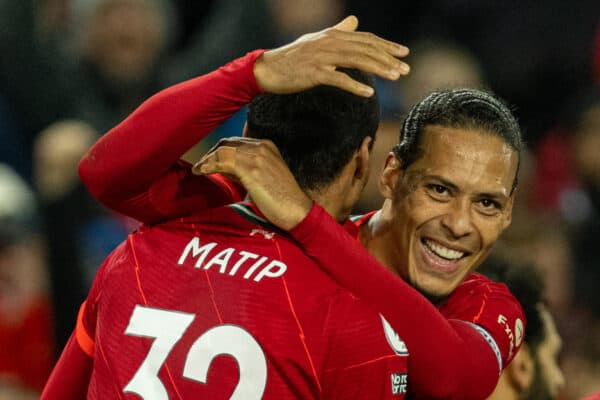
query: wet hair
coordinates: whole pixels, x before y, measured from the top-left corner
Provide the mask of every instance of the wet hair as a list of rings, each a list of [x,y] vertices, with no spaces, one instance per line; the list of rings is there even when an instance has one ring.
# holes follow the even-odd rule
[[[476,129],[499,137],[514,150],[518,153],[517,173],[513,182],[512,191],[516,188],[520,161],[523,145],[522,136],[518,122],[507,105],[502,100],[491,93],[478,89],[460,88],[435,91],[428,95],[411,109],[404,120],[400,133],[399,142],[393,149],[394,153],[402,161],[402,169],[406,168],[421,157],[420,145],[425,127],[431,125],[439,125],[447,127],[467,129]]]
[[[274,94],[264,94],[256,98],[249,104],[247,116],[249,137],[268,139],[275,143],[302,189],[318,190],[329,184],[336,178],[366,137],[374,138],[379,122],[379,105],[376,95],[366,98],[329,86],[319,86],[299,93],[282,95]],[[339,69],[354,79],[373,87],[372,77],[360,71],[349,69]]]
[[[540,305],[545,304],[544,292],[545,288],[541,276],[533,266],[528,264],[523,264],[511,263],[498,257],[489,257],[477,271],[497,282],[504,283],[519,302],[523,309],[527,323],[525,333],[524,340],[527,344],[534,354],[536,355],[538,347],[546,338],[545,326],[542,317]]]

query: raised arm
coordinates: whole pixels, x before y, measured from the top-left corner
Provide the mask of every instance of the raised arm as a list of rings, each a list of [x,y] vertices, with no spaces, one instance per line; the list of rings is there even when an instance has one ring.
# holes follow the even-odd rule
[[[370,34],[356,31],[358,22],[355,17],[348,17],[334,27],[303,36],[291,44],[266,52],[256,51],[213,72],[169,88],[148,99],[126,119],[100,139],[82,159],[79,169],[81,178],[92,194],[108,207],[147,223],[151,223],[190,214],[203,208],[239,200],[239,188],[218,177],[196,177],[191,174],[189,165],[177,162],[185,152],[243,106],[264,90],[273,93],[293,93],[324,84],[338,87],[362,96],[372,96],[372,88],[353,80],[348,76],[336,70],[337,67],[357,68],[389,79],[396,79],[403,73],[407,73],[407,66],[397,58],[409,53],[405,47]]]
[[[254,62],[263,52],[255,51],[211,73],[163,90],[146,101],[127,118],[101,138],[80,161],[79,170],[81,178],[89,190],[97,199],[110,208],[148,223],[155,222],[189,212],[189,208],[197,201],[199,207],[204,206],[205,189],[210,180],[189,175],[185,163],[178,164],[179,158],[189,149],[261,92],[253,74]]]

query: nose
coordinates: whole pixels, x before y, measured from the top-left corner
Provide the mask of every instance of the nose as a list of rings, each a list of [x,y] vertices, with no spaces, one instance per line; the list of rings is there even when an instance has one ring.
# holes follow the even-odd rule
[[[455,198],[448,205],[447,211],[443,216],[441,220],[442,225],[445,227],[454,238],[460,238],[469,235],[473,230],[471,211],[470,203],[467,199]]]

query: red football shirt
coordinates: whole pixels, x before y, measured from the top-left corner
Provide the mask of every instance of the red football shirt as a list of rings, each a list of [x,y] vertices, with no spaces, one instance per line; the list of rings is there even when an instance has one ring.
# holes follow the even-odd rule
[[[507,366],[514,357],[523,340],[525,325],[525,316],[519,303],[505,284],[493,281],[487,277],[480,274],[471,274],[443,301],[436,305],[438,309],[446,318],[468,322],[477,331],[484,337],[496,357],[500,370]],[[354,226],[347,224],[346,229],[358,238],[359,232],[356,228],[367,222],[377,211],[373,211],[363,216],[353,217]]]
[[[251,70],[257,52],[244,57],[212,73],[165,90],[146,102],[122,123],[106,135],[93,147],[80,164],[81,176],[91,192],[107,206],[150,224],[193,214],[199,210],[217,206],[226,202],[239,200],[244,191],[219,176],[205,177],[192,176],[188,165],[174,162],[181,154],[260,92]],[[369,305],[383,313],[410,349],[411,386],[414,393],[425,398],[483,398],[494,389],[499,373],[498,359],[509,360],[509,350],[497,329],[483,328],[479,321],[494,320],[497,309],[512,316],[522,315],[521,308],[512,296],[499,296],[495,307],[480,307],[482,312],[474,312],[474,307],[455,307],[465,293],[461,291],[440,311],[453,310],[450,318],[445,317],[412,288],[383,268],[319,207],[315,206],[307,218],[292,233],[307,253],[312,257],[340,283],[365,300]]]
[[[160,399],[176,398],[245,399],[402,399],[406,390],[407,352],[403,344],[377,313],[340,287],[303,253],[292,239],[260,219],[245,204],[235,204],[191,217],[150,227],[143,227],[133,234],[107,258],[97,275],[85,304],[77,334],[83,347],[93,348],[94,362],[87,399],[129,398]]]

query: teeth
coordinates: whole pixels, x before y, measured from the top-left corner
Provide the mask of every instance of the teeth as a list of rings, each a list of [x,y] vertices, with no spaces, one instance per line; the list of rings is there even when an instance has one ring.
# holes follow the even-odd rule
[[[429,240],[425,240],[426,245],[432,252],[440,257],[450,260],[457,260],[464,256],[464,252],[459,251],[447,248]]]

